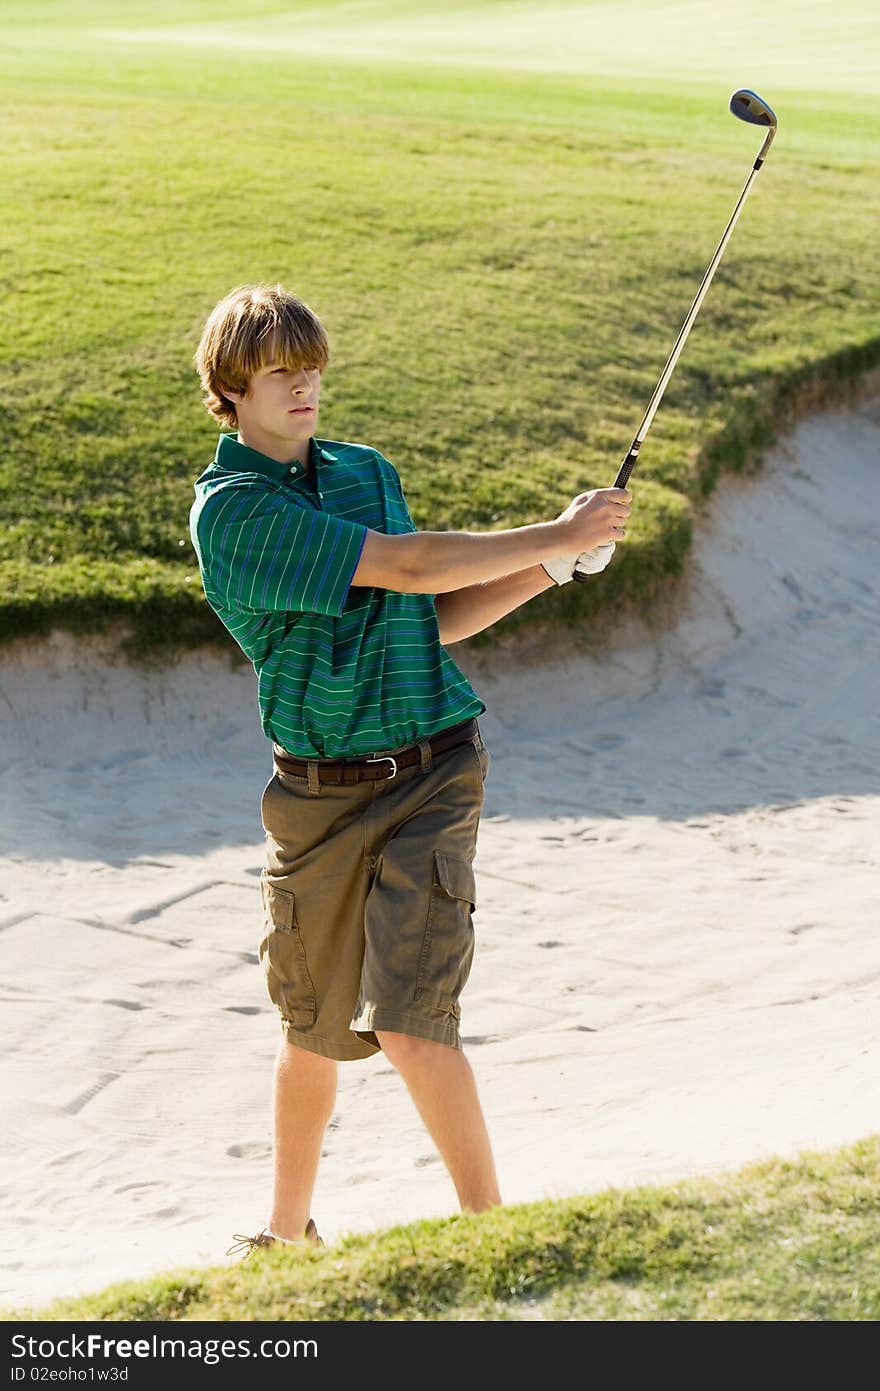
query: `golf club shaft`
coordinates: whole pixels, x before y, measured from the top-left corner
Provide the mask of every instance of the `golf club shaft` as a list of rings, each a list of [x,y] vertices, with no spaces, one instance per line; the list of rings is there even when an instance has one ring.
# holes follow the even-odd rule
[[[624,488],[637,464],[640,447],[644,441],[693,324],[731,236],[753,182],[764,161],[775,131],[771,129],[767,134],[720,241],[717,247],[665,365],[641,423],[615,480],[614,487]],[[584,583],[591,576],[574,568],[573,578]]]
[[[618,473],[614,486],[624,488],[637,462],[638,452],[647,434],[683,348],[733,231],[760,165],[756,164],[751,171],[736,206],[710,263],[661,374],[644,416],[627,455]]]

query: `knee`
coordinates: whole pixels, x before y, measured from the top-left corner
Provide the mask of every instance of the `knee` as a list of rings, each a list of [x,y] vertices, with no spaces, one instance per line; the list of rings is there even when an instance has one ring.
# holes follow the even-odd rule
[[[303,1048],[294,1043],[289,1037],[282,1037],[276,1056],[276,1071],[280,1074],[294,1074],[299,1078],[317,1079],[330,1081],[335,1080],[337,1073],[337,1064],[336,1060]]]
[[[383,1052],[394,1067],[404,1067],[437,1057],[438,1050],[446,1049],[446,1045],[416,1036],[386,1031],[376,1031],[376,1037]]]

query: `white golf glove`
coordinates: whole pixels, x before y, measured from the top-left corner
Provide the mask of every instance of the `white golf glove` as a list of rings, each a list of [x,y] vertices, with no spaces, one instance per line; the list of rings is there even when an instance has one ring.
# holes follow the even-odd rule
[[[609,564],[615,549],[615,542],[600,545],[595,550],[572,557],[557,558],[541,563],[548,575],[559,585],[573,579],[573,571],[575,566],[589,574],[599,573]]]

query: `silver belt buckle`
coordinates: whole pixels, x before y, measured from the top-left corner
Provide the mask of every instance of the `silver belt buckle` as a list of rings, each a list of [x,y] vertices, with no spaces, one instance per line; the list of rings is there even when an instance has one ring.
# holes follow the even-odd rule
[[[392,770],[385,780],[392,778],[397,774],[398,770],[397,762],[395,758],[391,756],[370,756],[365,759],[366,762],[389,762],[392,766]]]

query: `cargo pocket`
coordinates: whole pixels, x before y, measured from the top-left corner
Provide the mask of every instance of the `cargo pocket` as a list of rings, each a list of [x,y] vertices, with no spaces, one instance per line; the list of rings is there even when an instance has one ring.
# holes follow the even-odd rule
[[[284,1018],[299,1026],[307,1026],[314,1023],[316,1015],[316,999],[314,987],[307,965],[305,952],[297,919],[294,893],[273,883],[264,870],[261,875],[261,892],[263,907],[263,933],[259,948],[259,956],[265,974],[270,997]]]
[[[472,914],[476,907],[475,880],[472,865],[468,862],[435,850],[433,880],[415,991],[415,1000],[434,1006],[459,1017],[458,998],[469,976],[474,950],[474,935]]]

